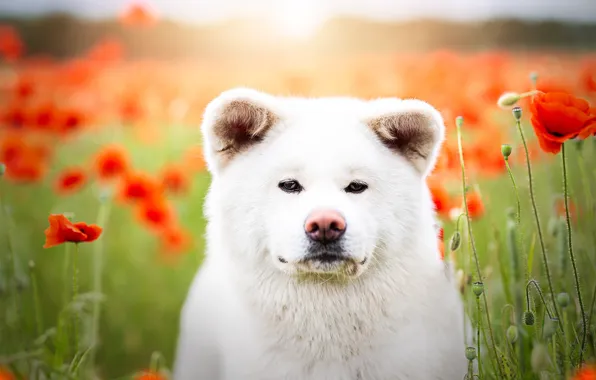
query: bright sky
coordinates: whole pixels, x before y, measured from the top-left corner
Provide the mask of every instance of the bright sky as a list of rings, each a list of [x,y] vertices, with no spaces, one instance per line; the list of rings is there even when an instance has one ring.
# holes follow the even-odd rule
[[[226,18],[263,16],[282,27],[288,34],[305,34],[313,31],[328,18],[339,15],[362,16],[388,20],[410,19],[420,17],[434,17],[461,20],[472,20],[511,16],[528,19],[552,19],[596,22],[596,0],[140,0],[146,2],[162,16],[189,22],[215,22]],[[66,11],[87,17],[100,18],[114,15],[131,2],[126,0],[0,0],[0,14],[38,14],[50,11]]]

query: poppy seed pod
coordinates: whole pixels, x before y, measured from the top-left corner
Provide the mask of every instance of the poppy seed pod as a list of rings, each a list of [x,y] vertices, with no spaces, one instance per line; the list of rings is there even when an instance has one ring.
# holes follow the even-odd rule
[[[455,251],[459,248],[461,241],[461,234],[458,232],[460,231],[455,231],[451,238],[450,245],[450,247],[451,251]]]
[[[507,329],[506,334],[508,342],[512,344],[516,342],[518,338],[518,330],[516,326],[512,325]]]
[[[522,111],[521,107],[517,106],[512,109],[512,111],[513,115],[517,121],[521,120],[522,115]]]
[[[465,354],[466,358],[470,361],[473,361],[477,356],[476,350],[474,347],[468,346],[465,350]]]
[[[512,152],[512,147],[508,144],[503,144],[501,147],[501,152],[506,161],[511,154]]]
[[[524,311],[523,320],[525,325],[530,326],[534,325],[535,321],[535,317],[533,312],[529,310],[525,312]]]
[[[555,334],[558,323],[558,319],[556,318],[546,318],[545,321],[543,329],[543,335],[544,339],[548,340],[549,339]]]
[[[570,302],[570,298],[568,294],[566,293],[559,293],[557,296],[557,302],[562,308],[566,308],[569,304]]]
[[[464,120],[462,116],[457,116],[455,122],[456,120],[456,126],[460,127],[464,126],[463,125]]]
[[[502,108],[506,108],[514,106],[521,98],[520,94],[513,92],[506,92],[500,96],[497,102],[497,105]]]
[[[482,295],[484,291],[484,286],[483,282],[474,282],[472,285],[472,290],[474,294],[478,297]]]

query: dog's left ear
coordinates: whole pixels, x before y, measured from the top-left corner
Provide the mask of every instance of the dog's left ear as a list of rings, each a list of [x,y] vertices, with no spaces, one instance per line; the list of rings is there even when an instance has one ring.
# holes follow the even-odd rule
[[[400,100],[396,99],[380,99],[372,102],[374,106],[374,116],[369,117],[366,122],[382,142],[386,146],[394,152],[402,155],[424,176],[428,175],[434,167],[444,136],[444,122],[440,113],[433,107],[424,101],[413,99]]]

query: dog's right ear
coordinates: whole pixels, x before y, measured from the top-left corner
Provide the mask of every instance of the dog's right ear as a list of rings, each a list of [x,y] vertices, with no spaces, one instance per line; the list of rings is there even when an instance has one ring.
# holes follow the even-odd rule
[[[239,154],[249,149],[263,140],[264,136],[278,120],[278,116],[272,111],[273,97],[255,90],[243,88],[238,88],[223,92],[207,106],[204,114],[202,127],[204,151],[206,161],[212,174],[217,173]]]

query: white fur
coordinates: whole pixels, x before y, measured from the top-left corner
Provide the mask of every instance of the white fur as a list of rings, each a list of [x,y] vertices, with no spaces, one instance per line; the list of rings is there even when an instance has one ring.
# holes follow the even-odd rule
[[[195,279],[182,312],[181,327],[174,376],[175,380],[263,380],[267,379],[308,380],[462,379],[466,371],[462,304],[451,275],[439,257],[431,197],[424,178],[432,168],[443,136],[443,122],[438,112],[428,104],[417,100],[382,99],[369,101],[347,98],[304,99],[275,97],[248,89],[226,91],[206,108],[203,129],[206,160],[214,178],[204,208],[208,219],[206,259]],[[322,207],[338,210],[345,217],[348,225],[344,238],[348,252],[357,260],[369,259],[348,282],[302,281],[297,277],[295,263],[305,255],[307,240],[303,228],[304,220],[311,211]],[[427,128],[436,128],[436,144],[422,173],[403,157],[385,147],[364,121],[390,113],[410,111],[425,112],[433,121]],[[263,140],[229,160],[222,160],[217,150],[221,148],[211,129],[220,112],[234,99],[246,99],[270,110],[279,118]],[[306,189],[299,194],[288,194],[278,188],[279,181],[290,177],[299,181]],[[361,194],[346,193],[343,189],[354,179],[368,182],[369,188]],[[287,263],[279,262],[280,255]]]

